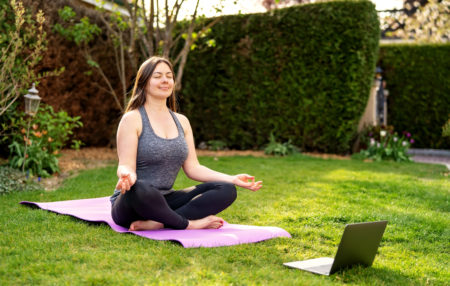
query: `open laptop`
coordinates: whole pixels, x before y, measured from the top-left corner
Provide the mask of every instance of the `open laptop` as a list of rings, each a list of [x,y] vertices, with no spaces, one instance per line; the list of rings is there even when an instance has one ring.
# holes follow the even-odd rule
[[[386,227],[388,221],[379,221],[375,222],[370,222],[350,224],[346,225],[336,254],[334,259],[332,258],[325,257],[314,259],[284,263],[284,265],[292,268],[296,268],[318,274],[325,275],[330,275],[344,268],[349,268],[354,265],[371,266],[374,260],[378,248]]]

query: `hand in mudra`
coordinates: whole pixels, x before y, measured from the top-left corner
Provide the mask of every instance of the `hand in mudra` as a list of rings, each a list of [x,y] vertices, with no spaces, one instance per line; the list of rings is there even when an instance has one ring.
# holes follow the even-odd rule
[[[123,195],[126,191],[130,190],[131,186],[133,186],[136,181],[136,176],[134,173],[130,172],[123,172],[120,176],[120,177],[116,186],[116,189],[120,191]]]
[[[252,191],[258,191],[262,186],[262,181],[256,181],[255,183],[255,179],[254,176],[252,176],[245,174],[241,174],[237,175],[234,175],[232,183],[240,187],[242,187],[248,189]]]

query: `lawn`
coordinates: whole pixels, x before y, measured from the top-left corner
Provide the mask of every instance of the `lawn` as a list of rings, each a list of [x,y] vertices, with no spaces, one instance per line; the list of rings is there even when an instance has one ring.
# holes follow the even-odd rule
[[[449,199],[450,181],[444,166],[412,163],[377,162],[369,163],[351,160],[327,160],[297,155],[285,158],[225,157],[201,157],[201,162],[211,168],[229,173],[247,172],[264,181],[264,188],[255,193],[241,189],[236,202],[220,215],[230,223],[277,226],[291,232],[292,238],[278,238],[258,243],[226,247],[185,249],[175,242],[154,241],[133,235],[116,233],[104,224],[89,224],[73,218],[19,205],[19,201],[52,201],[109,196],[116,181],[114,166],[81,172],[78,176],[66,180],[63,186],[55,191],[37,191],[21,192],[0,196],[0,285],[42,284],[47,285],[71,284],[120,285],[165,284],[190,285],[256,285],[319,285],[342,284],[369,285],[448,285],[450,278],[448,263],[450,259],[450,230]],[[357,267],[326,277],[284,267],[283,262],[334,255],[345,224],[349,223],[376,220],[389,220],[388,225],[373,266],[369,268]],[[181,188],[194,184],[181,173],[174,188]]]

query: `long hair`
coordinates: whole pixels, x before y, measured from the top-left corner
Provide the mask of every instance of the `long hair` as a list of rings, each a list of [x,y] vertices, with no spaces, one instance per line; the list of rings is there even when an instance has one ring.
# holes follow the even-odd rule
[[[159,63],[163,63],[167,64],[172,72],[172,73],[175,78],[173,67],[171,63],[168,59],[162,57],[154,56],[145,61],[140,67],[137,74],[131,98],[128,104],[125,112],[127,112],[136,109],[145,104],[146,100],[146,86],[156,67]],[[167,100],[167,105],[172,111],[177,112],[177,102],[175,94],[175,81],[174,84],[171,96]]]

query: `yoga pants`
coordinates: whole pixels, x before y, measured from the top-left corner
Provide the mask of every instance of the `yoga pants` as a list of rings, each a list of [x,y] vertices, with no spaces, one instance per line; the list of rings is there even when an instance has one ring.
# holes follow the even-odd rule
[[[164,227],[176,229],[185,229],[188,225],[188,220],[194,220],[217,214],[232,204],[237,196],[236,189],[233,184],[221,182],[210,182],[201,184],[196,186],[190,190],[182,190],[163,195],[154,187],[150,183],[143,180],[137,180],[130,190],[124,194],[120,194],[112,205],[112,217],[115,223],[124,227],[129,228],[131,223],[138,220],[151,220],[163,223]]]

